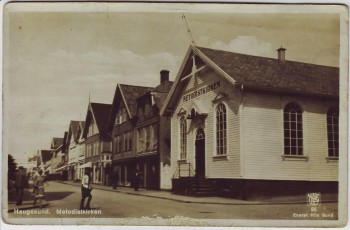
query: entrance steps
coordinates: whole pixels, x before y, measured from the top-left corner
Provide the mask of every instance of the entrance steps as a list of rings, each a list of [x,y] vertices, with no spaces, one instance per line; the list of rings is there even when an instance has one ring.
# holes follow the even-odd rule
[[[173,179],[173,187],[172,192],[176,194],[180,194],[185,195],[199,197],[206,197],[215,196],[216,194],[213,186],[210,180],[204,178],[188,177],[181,177],[183,178],[179,178]]]
[[[191,181],[191,195],[196,196],[215,196],[215,192],[209,180],[208,180],[204,178],[193,178]]]

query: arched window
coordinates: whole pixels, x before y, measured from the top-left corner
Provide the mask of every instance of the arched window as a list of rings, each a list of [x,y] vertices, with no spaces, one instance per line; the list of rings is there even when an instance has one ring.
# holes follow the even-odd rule
[[[300,107],[296,104],[294,103],[290,103],[285,106],[284,111],[284,154],[287,155],[303,155],[303,140],[302,119],[302,111]]]
[[[328,156],[331,157],[339,157],[339,109],[335,107],[331,107],[327,112],[327,127],[328,147]]]
[[[217,155],[226,155],[227,153],[227,118],[226,107],[223,103],[219,103],[216,109],[216,147]]]
[[[180,159],[186,159],[187,153],[187,125],[185,116],[182,116],[180,120]]]

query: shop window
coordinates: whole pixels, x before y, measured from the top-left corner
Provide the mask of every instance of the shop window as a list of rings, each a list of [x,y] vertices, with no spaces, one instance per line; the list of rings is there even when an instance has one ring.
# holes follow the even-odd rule
[[[219,103],[216,109],[216,151],[217,155],[226,155],[227,153],[227,118],[226,107],[223,103]]]
[[[180,119],[180,159],[186,159],[187,155],[187,124],[185,116],[182,116]]]
[[[339,108],[335,107],[331,107],[327,112],[327,129],[328,149],[328,156],[331,157],[339,157]]]
[[[283,114],[284,114],[284,154],[287,155],[299,155],[299,156],[303,155],[303,140],[302,117],[302,111],[300,107],[296,104],[294,103],[290,103],[285,106]]]

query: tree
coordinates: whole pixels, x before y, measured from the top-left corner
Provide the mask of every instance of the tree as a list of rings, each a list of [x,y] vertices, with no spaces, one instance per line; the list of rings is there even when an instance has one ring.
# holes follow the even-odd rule
[[[17,162],[16,164],[15,160],[11,154],[9,154],[8,157],[8,181],[12,180],[14,178],[16,169],[17,167]]]

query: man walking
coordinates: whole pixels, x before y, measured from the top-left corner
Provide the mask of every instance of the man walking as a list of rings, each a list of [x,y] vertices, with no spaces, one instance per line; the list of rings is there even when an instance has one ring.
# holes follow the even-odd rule
[[[27,187],[28,182],[25,174],[24,169],[21,165],[18,169],[18,170],[15,175],[15,179],[16,197],[16,205],[22,205],[22,200],[24,188]]]
[[[90,173],[88,169],[85,169],[85,174],[83,178],[82,179],[82,185],[81,189],[82,195],[80,206],[80,208],[81,210],[86,209],[92,209],[90,208],[90,204],[92,197],[91,192],[92,188],[90,185]],[[88,198],[85,208],[84,209],[85,199]]]

